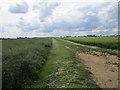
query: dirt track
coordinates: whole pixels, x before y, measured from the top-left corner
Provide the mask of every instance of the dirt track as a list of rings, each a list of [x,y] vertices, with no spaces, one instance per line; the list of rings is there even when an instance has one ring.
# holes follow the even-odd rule
[[[109,55],[109,54],[105,56],[103,55],[104,56],[100,56],[100,54],[102,55],[100,52],[92,51],[96,53],[96,55],[92,55],[84,53],[79,53],[77,52],[76,56],[84,63],[93,74],[93,76],[95,80],[101,88],[118,88],[118,67],[119,67],[118,63],[119,61],[117,56]],[[86,47],[86,45],[84,45],[76,43],[69,41],[63,40],[65,41],[75,45],[80,45],[81,47],[81,45]],[[95,48],[92,46],[87,46],[87,47],[91,48]]]
[[[97,81],[98,85],[100,85],[101,88],[118,88],[118,66],[116,65],[114,65],[114,63],[118,63],[118,58],[115,56],[95,56],[87,54],[81,53],[78,54],[78,59],[79,57],[81,61],[82,60],[83,63],[88,67],[89,67],[89,69],[93,74],[95,81]]]

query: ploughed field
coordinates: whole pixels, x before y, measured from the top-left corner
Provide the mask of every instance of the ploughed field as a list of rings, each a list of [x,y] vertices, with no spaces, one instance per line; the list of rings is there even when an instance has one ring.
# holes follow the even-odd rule
[[[3,88],[110,88],[117,88],[118,84],[117,85],[118,79],[118,69],[119,65],[118,60],[118,55],[117,51],[118,47],[118,37],[68,37],[66,38],[51,38],[21,39],[16,39],[2,40],[2,78],[3,76],[2,84]],[[93,46],[99,46],[97,48],[93,48]],[[88,45],[83,45],[86,44]],[[111,50],[106,50],[109,49]]]

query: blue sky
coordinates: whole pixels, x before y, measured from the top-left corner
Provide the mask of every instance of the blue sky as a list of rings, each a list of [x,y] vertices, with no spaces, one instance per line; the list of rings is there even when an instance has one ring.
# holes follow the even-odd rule
[[[74,35],[80,36],[93,34],[98,35],[110,35],[117,34],[118,32],[118,0],[69,0],[0,0],[0,37],[21,37],[19,36],[25,37],[23,36],[32,37],[41,37],[64,36],[69,35],[76,36]]]

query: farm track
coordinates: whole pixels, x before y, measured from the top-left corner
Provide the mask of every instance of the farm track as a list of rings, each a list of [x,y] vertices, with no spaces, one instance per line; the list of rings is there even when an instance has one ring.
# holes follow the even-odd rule
[[[118,62],[118,58],[117,56],[109,55],[103,56],[99,56],[96,54],[97,55],[92,55],[84,53],[78,53],[76,54],[77,56],[82,62],[83,63],[88,67],[89,67],[89,69],[93,74],[95,80],[101,88],[118,88],[118,65],[117,67],[119,60]],[[84,46],[84,45],[76,43],[70,41],[62,40],[65,42],[72,43],[74,45],[79,45]],[[93,47],[87,46],[90,48],[95,48],[97,47]],[[101,53],[99,52],[95,52],[99,54]],[[66,47],[69,48],[70,50],[70,47]],[[116,66],[115,64],[116,62]]]
[[[97,50],[97,53],[100,52],[100,54],[105,54],[106,53],[112,55],[118,55],[118,50],[115,50],[102,48],[95,46],[86,45],[79,43],[74,42],[67,40],[62,40],[72,44],[79,46],[83,46],[81,47],[86,48],[92,49],[92,51],[96,52]]]
[[[93,79],[91,75],[91,72],[88,71],[86,66],[81,63],[79,59],[76,58],[75,53],[71,50],[66,48],[66,43],[63,43],[65,42],[59,39],[53,39],[53,47],[51,51],[49,57],[48,55],[48,60],[46,64],[43,68],[40,74],[41,80],[37,82],[37,84],[31,87],[43,88],[47,87],[48,88],[97,88],[99,87]]]
[[[112,64],[114,62],[114,63],[118,63],[117,60],[117,58],[113,56],[110,57],[112,58],[108,58],[100,56],[98,57],[99,56],[94,56],[82,53],[80,53],[79,55],[78,53],[78,58],[80,58],[86,66],[90,67],[90,71],[92,72],[95,79],[97,81],[101,88],[114,88],[118,87],[118,68],[117,66]],[[114,59],[115,61],[113,61]]]
[[[79,43],[74,43],[70,41],[59,39],[53,39],[53,47],[51,51],[51,53],[48,58],[48,61],[45,66],[44,66],[40,75],[41,79],[35,87],[40,87],[59,88],[80,88],[84,87],[85,88],[94,87],[95,89],[97,86],[98,88],[97,83],[100,87],[101,88],[118,88],[118,58],[117,56],[109,55],[110,54],[105,55],[100,52],[95,51],[93,50],[89,52],[90,51],[86,49],[86,45],[78,44]],[[84,73],[85,71],[84,72],[85,67],[86,67],[86,69],[90,71],[92,73]],[[97,47],[93,47],[87,46],[90,48],[95,48]],[[86,74],[88,74],[88,77],[84,77]],[[93,84],[93,80],[96,81],[97,85],[94,82]],[[83,72],[83,77],[81,77],[80,77],[82,73]],[[85,82],[84,83],[84,78],[87,78]],[[87,81],[90,80],[89,83],[86,84]],[[93,77],[89,77],[89,75],[91,76]],[[94,52],[95,54],[92,53]],[[83,70],[82,72],[80,71]],[[84,51],[81,51],[82,50]],[[101,56],[102,55],[104,56]],[[91,83],[92,82],[92,85]]]

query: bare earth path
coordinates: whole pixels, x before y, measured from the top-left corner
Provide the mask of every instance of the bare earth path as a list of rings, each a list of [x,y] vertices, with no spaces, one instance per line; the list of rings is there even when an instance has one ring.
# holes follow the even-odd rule
[[[93,74],[95,80],[101,88],[118,88],[118,57],[116,56],[110,55],[102,56],[96,55],[101,53],[99,52],[95,52],[98,54],[93,55],[87,54],[83,52],[84,53],[80,52],[82,53],[77,53],[77,57],[88,67],[89,67],[89,69]],[[64,40],[62,41],[70,43],[74,45],[78,45],[79,44],[68,41]],[[71,47],[67,46],[67,48],[72,49]],[[81,46],[77,47],[78,48]]]
[[[35,82],[37,83],[31,87],[34,88],[75,88],[114,88],[118,88],[118,68],[119,66],[118,61],[119,61],[117,56],[115,56],[101,52],[93,51],[95,50],[90,48],[94,48],[96,47],[92,47],[75,43],[66,40],[58,39],[53,39],[53,49],[52,47],[49,57],[48,55],[48,60],[40,73],[41,80]]]
[[[115,65],[109,63],[112,63],[114,59],[117,63],[117,57],[113,56],[109,56],[109,58],[103,57],[101,56],[97,57],[99,56],[94,56],[82,53],[81,52],[78,56],[82,61],[83,59],[84,64],[89,67],[90,67],[90,71],[94,74],[93,75],[100,86],[102,88],[117,88],[118,86],[118,67]]]

